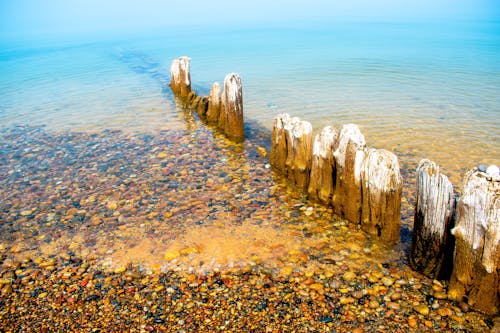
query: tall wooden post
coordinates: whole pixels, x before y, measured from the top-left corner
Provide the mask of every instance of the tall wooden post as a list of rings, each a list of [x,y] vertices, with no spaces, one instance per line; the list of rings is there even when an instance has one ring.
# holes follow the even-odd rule
[[[423,159],[417,167],[417,178],[416,189],[417,193],[411,249],[409,261],[412,268],[433,279],[449,279],[453,265],[454,239],[450,232],[455,222],[455,216],[456,196],[451,183],[445,175],[440,172],[439,166],[427,159]]]
[[[170,86],[174,93],[179,95],[181,97],[187,97],[191,91],[190,65],[190,58],[185,56],[180,57],[180,58],[173,60],[170,68],[171,72],[171,79]]]
[[[329,205],[330,203],[335,183],[335,174],[336,170],[335,165],[335,161],[333,157],[333,147],[338,139],[339,134],[337,130],[331,126],[327,126],[322,131],[322,132],[316,135],[314,140],[310,180],[308,190],[309,198],[313,200],[322,202],[324,204]]]
[[[491,167],[484,172],[474,169],[467,172],[464,179],[463,193],[458,204],[458,218],[456,227],[451,231],[456,238],[455,263],[449,286],[449,296],[454,299],[461,300],[466,299],[469,305],[476,309],[492,315],[499,313],[500,299],[500,179],[498,168]]]
[[[210,124],[217,124],[221,107],[221,91],[219,83],[215,82],[212,86],[211,88],[209,97],[208,102],[208,109],[206,115],[207,122]]]
[[[219,127],[225,134],[228,138],[236,142],[242,142],[245,138],[243,108],[243,100],[241,80],[240,76],[235,73],[229,73],[224,80],[224,89],[222,95],[222,106],[219,118]]]
[[[334,211],[339,215],[352,222],[359,223],[361,219],[361,171],[364,158],[364,151],[366,144],[365,139],[356,125],[352,124],[343,125],[337,144],[334,148],[334,156],[336,164],[336,185],[333,192],[332,203]]]
[[[361,226],[363,230],[382,239],[390,243],[394,243],[399,240],[400,228],[400,216],[402,185],[403,184],[397,157],[392,153],[386,150],[380,149],[370,148],[366,150],[362,168],[362,211]]]
[[[287,145],[287,137],[285,127],[288,127],[291,120],[290,115],[286,113],[284,114],[279,114],[275,117],[273,129],[272,134],[272,140],[270,158],[270,164],[280,173],[286,177],[287,170],[286,163],[288,150]]]
[[[285,125],[285,130],[287,146],[287,155],[286,164],[288,179],[296,185],[302,191],[306,192],[308,187],[311,167],[312,149],[312,125],[306,121],[302,121],[298,118],[294,116],[289,123]]]

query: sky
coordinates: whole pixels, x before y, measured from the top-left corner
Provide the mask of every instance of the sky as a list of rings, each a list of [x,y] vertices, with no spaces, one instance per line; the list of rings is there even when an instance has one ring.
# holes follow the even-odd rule
[[[174,1],[167,0],[0,0],[0,36],[57,33],[142,30],[162,27],[179,28],[186,26],[236,25],[292,23],[297,20],[306,21],[356,20],[387,21],[402,20],[477,19],[500,20],[500,0],[416,0],[412,1],[394,0],[256,0],[249,1],[207,0]]]

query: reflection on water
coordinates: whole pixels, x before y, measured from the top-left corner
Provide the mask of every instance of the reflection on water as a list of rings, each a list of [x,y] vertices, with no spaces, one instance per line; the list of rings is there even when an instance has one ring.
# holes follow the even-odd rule
[[[97,133],[57,133],[34,127],[19,127],[2,131],[0,137],[0,160],[1,190],[0,218],[3,222],[0,242],[3,256],[16,258],[79,257],[97,260],[97,264],[107,269],[118,270],[130,264],[153,270],[181,269],[199,272],[261,264],[283,271],[324,268],[338,269],[375,266],[387,260],[397,262],[402,259],[396,249],[387,249],[353,226],[334,217],[331,210],[308,202],[300,195],[273,176],[266,159],[257,154],[258,137],[241,145],[235,145],[194,121],[188,130],[171,130],[153,134],[134,134],[116,131]]]

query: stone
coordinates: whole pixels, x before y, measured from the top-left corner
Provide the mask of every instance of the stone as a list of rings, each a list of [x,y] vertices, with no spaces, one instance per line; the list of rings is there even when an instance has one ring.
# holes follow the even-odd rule
[[[422,315],[426,316],[430,313],[430,309],[424,304],[418,304],[413,307],[414,310]]]
[[[356,278],[356,274],[354,272],[350,271],[349,271],[345,273],[344,272],[343,277],[344,281],[349,282],[355,279]]]
[[[494,165],[490,165],[485,171],[488,176],[493,177],[498,177],[500,174],[500,170],[498,166]]]

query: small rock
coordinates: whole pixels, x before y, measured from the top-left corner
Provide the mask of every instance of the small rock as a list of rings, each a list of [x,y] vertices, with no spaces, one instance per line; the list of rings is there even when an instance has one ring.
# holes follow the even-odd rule
[[[447,308],[439,308],[437,311],[438,314],[443,317],[451,316],[453,313],[453,311],[451,309]]]
[[[165,152],[162,152],[158,153],[156,157],[159,159],[163,159],[167,157],[168,156]]]
[[[287,267],[283,267],[280,272],[282,276],[288,276],[292,274],[293,270],[293,268],[289,266],[285,266]]]
[[[170,261],[179,257],[180,257],[181,254],[180,251],[176,250],[170,250],[164,254],[164,259],[168,261]]]
[[[349,282],[355,279],[356,278],[356,274],[354,272],[350,271],[349,271],[345,273],[344,273],[342,277],[343,277],[344,281]]]
[[[314,283],[310,285],[309,284],[309,288],[316,291],[319,291],[323,289],[323,285],[320,283]]]
[[[390,299],[393,301],[397,301],[402,299],[402,294],[400,293],[396,292],[390,295]]]
[[[447,293],[442,291],[438,292],[435,292],[434,294],[434,298],[439,299],[446,299],[447,297]]]
[[[429,314],[430,311],[428,307],[424,304],[419,304],[413,307],[413,309],[417,312],[425,316]]]
[[[486,170],[486,174],[491,177],[498,177],[500,174],[500,170],[498,166],[494,165],[490,165]]]
[[[394,280],[388,277],[383,277],[381,280],[381,281],[385,286],[389,287],[393,285],[394,284]]]
[[[412,317],[413,318],[409,318],[408,321],[408,326],[412,327],[413,328],[417,327],[417,321],[416,319]]]

